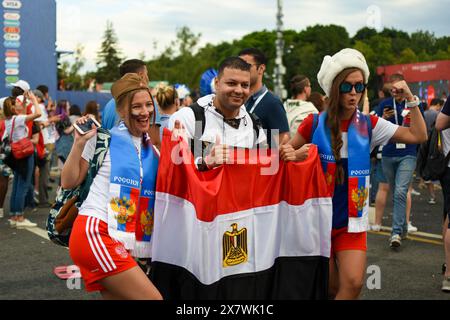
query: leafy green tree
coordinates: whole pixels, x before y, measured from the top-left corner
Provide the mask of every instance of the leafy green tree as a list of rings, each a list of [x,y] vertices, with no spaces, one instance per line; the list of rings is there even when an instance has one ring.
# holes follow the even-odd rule
[[[100,50],[98,53],[97,62],[97,66],[96,79],[98,83],[111,82],[117,80],[119,76],[119,67],[122,61],[121,53],[118,47],[118,40],[115,32],[113,26],[112,22],[107,21],[106,28]]]

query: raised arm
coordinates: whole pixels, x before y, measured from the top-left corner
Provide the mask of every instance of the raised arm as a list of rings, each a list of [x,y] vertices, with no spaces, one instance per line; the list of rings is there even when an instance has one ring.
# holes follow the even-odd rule
[[[92,130],[81,136],[76,129],[75,132],[75,137],[73,145],[70,153],[65,163],[61,173],[61,186],[66,189],[71,189],[78,186],[82,183],[86,176],[89,166],[89,162],[82,158],[82,154],[86,145],[87,141],[96,135],[97,131],[95,125],[92,125],[93,130]],[[85,123],[88,118],[87,116],[77,119],[77,123]]]

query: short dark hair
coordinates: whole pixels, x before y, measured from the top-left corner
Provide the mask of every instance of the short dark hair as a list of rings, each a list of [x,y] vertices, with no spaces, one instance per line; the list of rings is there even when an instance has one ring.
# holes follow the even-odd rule
[[[19,96],[24,94],[24,90],[19,87],[13,87],[11,91],[11,95],[13,98],[17,98]]]
[[[225,68],[236,69],[250,72],[251,65],[249,64],[241,58],[240,57],[236,57],[232,56],[234,57],[229,57],[224,60],[223,60],[218,69],[218,77],[222,77]]]
[[[267,65],[267,58],[262,51],[256,48],[248,48],[241,50],[238,55],[239,56],[249,55],[252,56],[257,64],[262,64]]]
[[[396,73],[394,74],[392,74],[389,78],[390,82],[396,81],[400,81],[405,80],[404,76],[402,75],[404,74]]]
[[[146,65],[144,61],[137,59],[131,59],[122,63],[119,69],[120,76],[122,77],[127,73],[137,73]]]
[[[71,104],[69,111],[70,115],[81,116],[82,116],[82,114],[80,108],[77,104],[73,104],[72,106]]]
[[[49,92],[49,90],[48,86],[44,85],[38,85],[36,89],[42,92],[44,96]]]
[[[306,76],[302,75],[296,75],[291,79],[290,84],[290,88],[292,96],[294,96],[294,97],[304,92],[306,86],[310,85],[310,81]]]

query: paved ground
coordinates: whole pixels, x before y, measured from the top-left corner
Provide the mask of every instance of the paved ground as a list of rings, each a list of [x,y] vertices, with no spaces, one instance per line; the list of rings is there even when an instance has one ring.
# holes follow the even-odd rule
[[[36,212],[29,213],[28,218],[38,223],[40,229],[21,230],[11,229],[6,218],[0,219],[0,299],[11,300],[26,299],[100,299],[99,294],[86,294],[82,285],[80,289],[76,288],[77,283],[72,282],[68,284],[54,275],[53,270],[55,266],[72,264],[67,249],[56,245],[46,239],[45,222],[49,209],[40,209]],[[440,286],[442,278],[440,271],[443,260],[443,248],[441,240],[429,237],[417,236],[405,241],[399,250],[393,252],[388,245],[388,232],[370,233],[368,237],[368,280],[369,286],[364,287],[361,298],[367,300],[380,299],[384,300],[441,299],[446,300],[450,299],[450,294],[445,294],[440,291]],[[439,190],[436,205],[432,206],[426,203],[427,196],[413,196],[412,222],[419,227],[419,231],[436,234],[440,234],[442,195]],[[386,227],[390,222],[391,205],[389,205],[383,223]]]

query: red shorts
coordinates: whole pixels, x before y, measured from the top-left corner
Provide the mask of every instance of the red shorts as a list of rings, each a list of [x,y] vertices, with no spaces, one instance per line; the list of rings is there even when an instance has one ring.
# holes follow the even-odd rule
[[[333,253],[346,250],[354,250],[367,251],[367,232],[353,233],[349,233],[347,226],[339,229],[332,229],[331,242],[331,256],[333,256]]]
[[[87,291],[101,291],[105,288],[98,283],[99,280],[125,271],[138,265],[125,248],[122,243],[115,240],[109,236],[107,224],[97,218],[83,215],[78,215],[74,223],[71,233],[69,245],[70,255],[75,265],[79,267]]]

